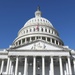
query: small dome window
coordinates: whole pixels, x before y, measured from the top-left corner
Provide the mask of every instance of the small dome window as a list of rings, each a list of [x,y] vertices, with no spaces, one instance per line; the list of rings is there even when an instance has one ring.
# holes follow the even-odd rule
[[[22,39],[22,43],[25,43],[25,39]]]
[[[43,32],[43,28],[41,28],[42,33]]]
[[[25,34],[25,31],[24,32]]]
[[[44,37],[42,37],[42,40],[46,40],[46,38]]]
[[[47,38],[47,41],[50,42],[50,38]]]
[[[33,40],[31,41],[35,40],[35,37],[30,38]]]
[[[45,29],[45,32],[47,32],[47,29]]]
[[[19,46],[21,44],[21,40],[19,40]]]
[[[32,31],[30,28],[30,33]]]
[[[31,41],[30,40],[29,36],[27,39],[27,42]]]
[[[28,33],[28,30],[26,30],[26,33]]]
[[[49,32],[50,34],[50,30],[49,28]]]
[[[16,42],[16,45],[18,45],[18,42]]]
[[[35,28],[32,30],[35,31]]]
[[[56,43],[58,46],[58,41],[56,39]]]
[[[54,43],[54,39],[52,39],[52,43]]]

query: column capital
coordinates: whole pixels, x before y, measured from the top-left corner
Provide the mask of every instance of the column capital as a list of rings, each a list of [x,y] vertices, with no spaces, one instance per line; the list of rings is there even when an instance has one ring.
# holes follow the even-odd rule
[[[41,56],[44,57],[46,56]]]
[[[62,56],[59,56],[59,58],[62,58]]]
[[[35,57],[37,56],[32,56]]]
[[[55,56],[50,56],[50,58],[53,58]]]
[[[70,56],[67,56],[67,58],[70,58]]]

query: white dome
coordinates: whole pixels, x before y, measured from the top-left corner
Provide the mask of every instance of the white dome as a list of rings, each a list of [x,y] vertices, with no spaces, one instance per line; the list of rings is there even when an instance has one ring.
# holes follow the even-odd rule
[[[32,18],[25,23],[24,27],[32,25],[44,25],[48,26],[53,27],[51,23],[49,22],[50,21],[46,19],[41,17],[35,17],[33,18]]]
[[[52,27],[53,27],[50,21],[40,16],[42,15],[42,14],[40,10],[39,9],[35,12],[35,16],[36,17],[32,18],[25,23],[24,27],[32,25],[38,25],[36,24],[42,25],[46,25]]]
[[[20,46],[26,44],[34,42],[32,41],[42,40],[49,43],[56,45],[63,45],[64,44],[62,40],[60,38],[58,33],[53,26],[50,21],[40,16],[43,14],[41,13],[40,9],[36,9],[38,10],[35,12],[35,17],[28,20],[20,30],[19,30],[17,38],[15,39],[13,43],[15,46],[16,48],[16,46]]]

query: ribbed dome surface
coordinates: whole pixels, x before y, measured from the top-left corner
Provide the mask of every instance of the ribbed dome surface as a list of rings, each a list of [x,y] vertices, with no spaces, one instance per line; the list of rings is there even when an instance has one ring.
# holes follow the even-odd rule
[[[49,20],[46,19],[42,17],[36,17],[32,18],[25,23],[24,27],[31,25],[39,25],[37,24],[42,25],[46,25],[52,27],[53,27]]]
[[[42,14],[41,12],[38,8],[37,11],[35,13],[35,17],[30,19],[25,23],[24,27],[31,25],[39,25],[37,24],[42,25],[46,25],[52,27],[53,27],[49,20],[46,19],[42,17],[41,18]]]

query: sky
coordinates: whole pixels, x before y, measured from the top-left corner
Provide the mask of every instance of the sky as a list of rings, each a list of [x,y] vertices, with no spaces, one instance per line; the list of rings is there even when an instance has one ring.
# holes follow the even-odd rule
[[[58,32],[60,37],[63,41],[65,45],[70,47],[71,49],[75,49],[75,0],[0,0],[0,49],[8,48],[13,42],[14,40],[17,36],[18,31],[20,30],[29,19],[34,17],[34,14],[36,10],[38,5],[40,6],[40,9],[42,13],[42,17],[46,18],[47,19],[52,23],[54,27]]]

